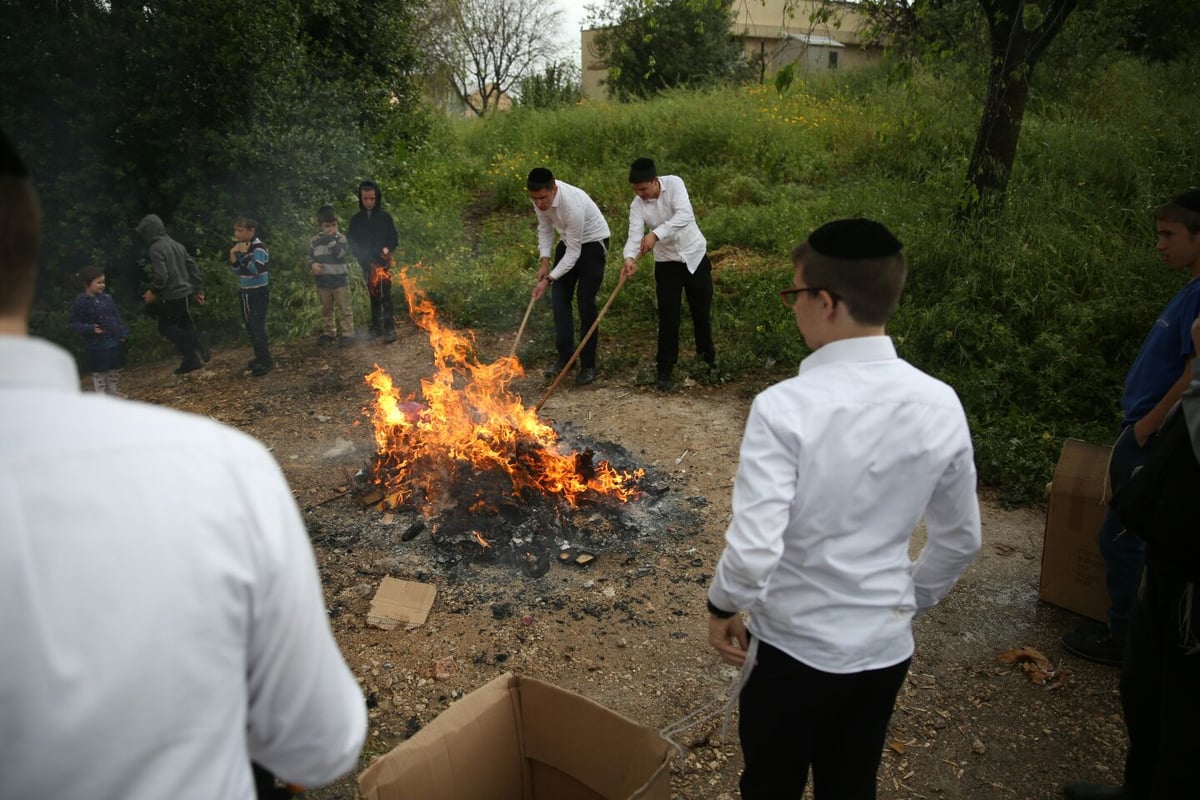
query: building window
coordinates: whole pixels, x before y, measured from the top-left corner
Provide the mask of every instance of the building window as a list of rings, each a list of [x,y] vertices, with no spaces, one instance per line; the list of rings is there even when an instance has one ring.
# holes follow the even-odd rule
[[[834,50],[830,50],[828,53],[828,69],[834,70],[838,68],[838,51]]]

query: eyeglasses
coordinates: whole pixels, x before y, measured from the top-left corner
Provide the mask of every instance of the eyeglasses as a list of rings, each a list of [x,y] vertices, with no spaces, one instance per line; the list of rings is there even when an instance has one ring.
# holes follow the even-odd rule
[[[823,287],[794,287],[779,291],[780,297],[784,305],[790,308],[794,306],[800,293],[810,293],[816,295],[823,291],[827,292],[835,304],[840,300],[839,296],[835,293]]]

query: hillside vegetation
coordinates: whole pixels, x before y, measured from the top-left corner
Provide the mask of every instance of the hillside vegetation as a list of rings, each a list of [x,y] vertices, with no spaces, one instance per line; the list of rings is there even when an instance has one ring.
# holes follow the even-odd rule
[[[721,378],[755,391],[792,373],[805,352],[793,320],[776,295],[791,280],[787,252],[813,228],[831,218],[865,215],[885,222],[903,240],[911,264],[908,288],[890,330],[903,357],[956,387],[973,426],[981,478],[1014,502],[1039,498],[1066,436],[1107,443],[1119,418],[1119,396],[1125,372],[1158,311],[1184,279],[1165,270],[1153,252],[1153,208],[1197,179],[1200,162],[1200,70],[1184,62],[1162,67],[1119,59],[1040,97],[1027,115],[1006,206],[997,218],[965,225],[955,222],[985,84],[975,76],[879,68],[796,84],[782,93],[768,86],[673,94],[631,105],[588,103],[557,111],[518,110],[464,123],[435,123],[423,148],[397,157],[377,175],[401,232],[402,258],[443,313],[460,326],[497,332],[515,331],[528,302],[537,256],[533,214],[522,187],[528,169],[543,165],[592,194],[610,220],[614,251],[601,300],[616,286],[630,198],[628,164],[644,154],[686,180],[714,262],[714,321]],[[621,291],[604,320],[600,368],[612,378],[652,385],[655,323],[652,271],[647,263]],[[274,228],[268,241],[273,255],[272,336],[314,336],[318,316],[310,282],[301,268],[308,230]],[[548,307],[531,318],[520,353],[531,369],[553,359]],[[233,300],[209,308],[205,324],[231,339],[241,336]],[[210,296],[237,293],[217,253],[205,263]],[[337,187],[331,197],[346,221],[355,208],[351,187]],[[147,320],[139,321],[144,354],[162,353]],[[48,336],[65,341],[60,311],[40,320]],[[689,323],[685,316],[681,352],[688,353]],[[699,367],[685,359],[679,369],[685,374]]]

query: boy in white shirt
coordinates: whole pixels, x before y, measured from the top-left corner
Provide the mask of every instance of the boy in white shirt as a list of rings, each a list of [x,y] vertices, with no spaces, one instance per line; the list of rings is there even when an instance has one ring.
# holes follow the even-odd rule
[[[980,549],[981,529],[972,445],[964,411],[953,389],[899,359],[885,327],[899,300],[907,272],[901,244],[883,225],[860,218],[824,224],[793,251],[794,284],[780,293],[812,354],[801,363],[799,374],[758,394],[747,421],[733,493],[733,516],[709,593],[709,640],[724,660],[749,672],[740,697],[740,735],[746,765],[739,784],[744,800],[802,795],[811,766],[816,800],[871,800],[891,712],[913,655],[912,618],[936,604],[952,587]],[[909,556],[909,539],[923,515],[928,539],[915,563]]]
[[[638,158],[631,166],[629,180],[636,195],[630,206],[628,239],[625,246],[622,276],[627,278],[636,272],[636,259],[653,250],[656,296],[659,321],[657,355],[657,388],[663,392],[674,389],[672,373],[678,358],[678,344],[681,310],[681,293],[686,296],[692,319],[697,356],[706,362],[711,370],[715,364],[715,348],[712,334],[711,309],[714,292],[711,263],[706,253],[706,241],[697,224],[686,187],[682,179],[673,175],[658,175],[655,163],[651,158]]]

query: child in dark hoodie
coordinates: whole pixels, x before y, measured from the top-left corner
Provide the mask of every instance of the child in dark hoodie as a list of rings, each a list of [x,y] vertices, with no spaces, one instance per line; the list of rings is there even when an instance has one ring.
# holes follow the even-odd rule
[[[393,253],[398,244],[398,234],[392,218],[382,207],[382,193],[375,181],[363,180],[358,187],[360,211],[351,218],[348,233],[350,247],[363,272],[370,299],[371,311],[371,323],[370,332],[372,339],[382,338],[386,344],[396,341],[390,268],[395,264]]]
[[[192,296],[200,306],[205,302],[202,278],[196,262],[183,246],[167,234],[161,218],[154,214],[148,214],[139,222],[136,231],[148,246],[148,254],[152,269],[151,287],[143,294],[143,299],[148,305],[157,304],[157,320],[159,332],[175,345],[183,360],[174,373],[181,374],[198,369],[209,360],[210,354],[207,336],[197,332],[191,316],[189,304]]]

